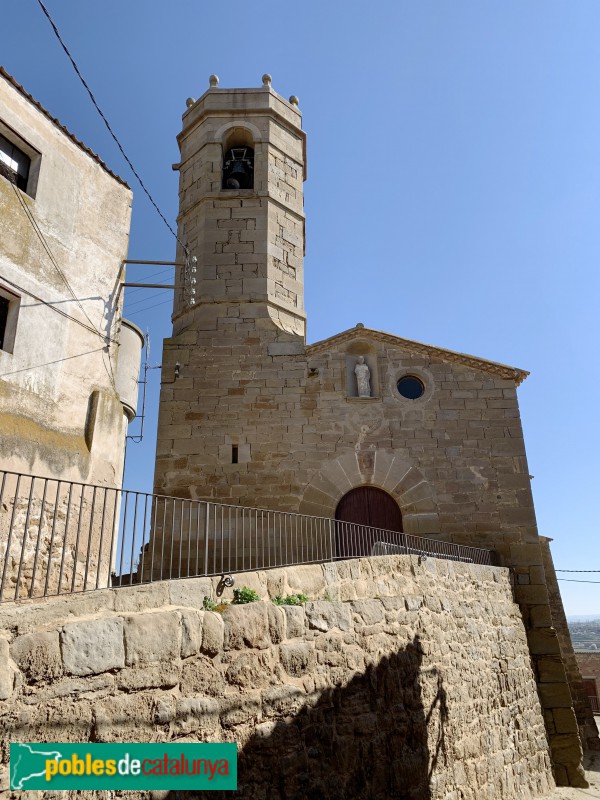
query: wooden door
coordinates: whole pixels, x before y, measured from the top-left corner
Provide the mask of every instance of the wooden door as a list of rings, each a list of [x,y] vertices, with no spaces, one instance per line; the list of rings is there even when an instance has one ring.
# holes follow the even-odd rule
[[[349,491],[340,501],[336,509],[335,519],[340,522],[397,532],[402,532],[402,519],[400,510],[394,499],[384,491],[375,487],[363,486]],[[372,542],[376,535],[353,527],[353,525],[336,525],[336,557],[352,557],[370,554]]]

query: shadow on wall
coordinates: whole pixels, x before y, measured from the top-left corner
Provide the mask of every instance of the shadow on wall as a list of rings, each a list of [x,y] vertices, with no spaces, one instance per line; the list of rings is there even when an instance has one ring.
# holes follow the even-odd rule
[[[312,707],[305,708],[294,717],[278,721],[268,736],[253,735],[239,753],[237,797],[260,800],[431,800],[431,778],[440,760],[446,758],[444,734],[448,712],[442,678],[436,670],[426,670],[429,679],[437,683],[437,692],[426,708],[423,699],[421,666],[423,653],[418,635],[405,649],[368,668],[364,674],[356,677],[346,686],[327,690]],[[168,794],[169,800],[200,799],[205,793],[173,791]],[[211,792],[211,798],[230,798],[232,792]]]

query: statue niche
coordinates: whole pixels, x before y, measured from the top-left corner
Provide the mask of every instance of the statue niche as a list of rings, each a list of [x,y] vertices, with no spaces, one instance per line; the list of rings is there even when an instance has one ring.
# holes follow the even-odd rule
[[[378,368],[376,355],[366,343],[358,342],[350,346],[345,355],[346,391],[347,398],[364,400],[377,398],[379,394],[378,387]]]
[[[354,369],[355,377],[356,375],[358,397],[371,397],[370,374],[370,370],[368,366],[365,362],[364,356],[360,355],[358,358]]]

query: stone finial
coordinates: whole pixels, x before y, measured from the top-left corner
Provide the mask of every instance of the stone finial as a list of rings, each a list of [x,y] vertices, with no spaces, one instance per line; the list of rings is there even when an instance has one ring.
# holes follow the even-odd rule
[[[270,74],[266,73],[262,76],[263,87],[270,88],[271,88],[272,78]]]
[[[189,96],[186,100],[186,106],[187,108],[191,108],[195,103],[196,101],[194,98],[190,97]]]
[[[297,106],[299,105],[299,99],[296,95],[292,95],[289,99],[290,104]]]
[[[209,78],[209,84],[211,88],[217,88],[219,85],[219,78],[216,74],[212,74]]]
[[[360,322],[358,322],[355,327],[358,328],[364,328],[364,324]]]

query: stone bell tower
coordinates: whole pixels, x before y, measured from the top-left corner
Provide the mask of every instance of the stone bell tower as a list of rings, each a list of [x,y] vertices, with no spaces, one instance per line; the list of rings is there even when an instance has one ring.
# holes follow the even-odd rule
[[[232,498],[228,469],[251,461],[251,418],[269,381],[265,369],[272,354],[303,353],[305,338],[303,295],[305,140],[296,96],[287,101],[272,90],[270,76],[264,74],[262,87],[254,89],[221,89],[216,75],[210,77],[210,87],[197,102],[189,98],[179,139],[180,200],[178,226],[179,247],[176,261],[187,265],[178,268],[173,314],[173,336],[164,342],[155,485],[156,493],[194,498]]]

